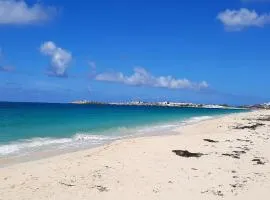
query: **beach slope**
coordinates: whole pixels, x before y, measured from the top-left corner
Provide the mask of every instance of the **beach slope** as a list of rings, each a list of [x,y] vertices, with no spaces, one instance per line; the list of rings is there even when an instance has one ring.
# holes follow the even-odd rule
[[[270,111],[263,110],[229,115],[184,126],[175,130],[176,135],[157,136],[127,139],[116,142],[96,148],[14,165],[0,168],[0,200],[31,199],[68,199],[72,200],[77,199],[126,199],[130,200],[134,199],[192,199],[196,200],[201,199],[257,199],[266,200],[270,198]]]

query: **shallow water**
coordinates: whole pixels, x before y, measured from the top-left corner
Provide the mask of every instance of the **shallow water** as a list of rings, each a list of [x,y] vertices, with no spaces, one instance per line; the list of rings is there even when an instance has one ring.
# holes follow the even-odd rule
[[[243,110],[227,109],[186,108],[164,107],[134,106],[93,105],[56,104],[36,103],[2,103],[0,105],[0,158],[6,158],[12,156],[16,157],[21,156],[28,156],[39,152],[62,151],[74,149],[79,149],[92,147],[113,141],[119,139],[134,136],[158,134],[168,133],[173,129],[187,122],[194,122],[221,115],[239,112],[243,112]]]

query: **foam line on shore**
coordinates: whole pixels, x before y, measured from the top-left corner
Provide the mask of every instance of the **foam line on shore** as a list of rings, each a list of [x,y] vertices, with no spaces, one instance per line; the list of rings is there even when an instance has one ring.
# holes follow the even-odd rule
[[[31,151],[32,152],[51,150],[68,149],[89,148],[94,147],[100,145],[117,140],[126,138],[130,137],[134,137],[152,135],[160,135],[165,133],[168,134],[173,129],[186,124],[196,123],[201,121],[206,120],[214,118],[210,116],[201,116],[199,117],[194,117],[181,121],[155,125],[134,128],[120,127],[116,128],[113,132],[115,133],[110,133],[111,129],[99,135],[91,133],[83,132],[78,133],[68,138],[51,138],[47,137],[43,138],[35,138],[20,140],[5,144],[0,145],[0,156],[6,156],[31,155]]]

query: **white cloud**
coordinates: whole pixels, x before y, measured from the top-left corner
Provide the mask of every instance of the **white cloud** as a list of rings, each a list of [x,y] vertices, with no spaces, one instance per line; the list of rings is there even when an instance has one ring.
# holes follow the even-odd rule
[[[55,43],[51,41],[49,41],[44,43],[43,43],[40,48],[41,53],[44,55],[50,56],[51,58],[51,72],[50,70],[51,75],[62,77],[67,76],[66,71],[72,59],[72,54],[66,50],[63,49],[59,47],[57,47]]]
[[[245,29],[243,28],[252,27],[262,27],[265,25],[270,24],[270,15],[269,13],[259,14],[255,11],[253,10],[251,11],[245,8],[241,8],[240,10],[230,10],[228,9],[218,14],[217,19],[218,19],[223,23],[226,30],[231,31],[239,31]]]
[[[24,0],[0,0],[0,24],[30,24],[37,23],[51,19],[56,13],[56,9],[52,7],[46,7],[38,3],[35,4],[31,6],[27,4]]]
[[[98,81],[116,82],[135,86],[146,86],[163,88],[174,89],[201,89],[206,88],[208,87],[208,83],[204,81],[197,83],[192,82],[187,79],[178,79],[174,78],[171,76],[164,76],[156,77],[152,75],[143,68],[134,68],[134,72],[131,76],[127,76],[120,72],[114,73],[103,73],[96,75],[95,79]]]

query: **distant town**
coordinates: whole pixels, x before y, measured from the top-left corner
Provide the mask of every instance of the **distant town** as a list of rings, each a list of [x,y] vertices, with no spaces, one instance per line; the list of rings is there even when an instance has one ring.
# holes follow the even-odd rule
[[[225,104],[198,104],[194,103],[178,102],[171,102],[167,101],[161,102],[148,102],[140,101],[120,102],[113,102],[109,103],[92,101],[84,100],[80,100],[71,102],[73,104],[92,104],[99,105],[97,104],[110,105],[116,105],[135,106],[156,106],[175,107],[185,107],[204,108],[210,108],[237,109],[270,109],[270,102],[268,103],[252,105],[236,106],[232,106]]]
[[[135,106],[156,106],[175,107],[185,107],[204,108],[221,108],[226,109],[224,108],[231,109],[270,109],[270,101],[269,103],[257,104],[251,105],[233,106],[226,104],[201,104],[182,102],[171,102],[167,101],[161,102],[148,102],[140,101],[120,102],[110,102],[112,103],[102,102],[93,101],[83,100],[80,100],[71,102],[73,104],[92,104],[99,105],[97,104],[110,105],[116,105]]]

